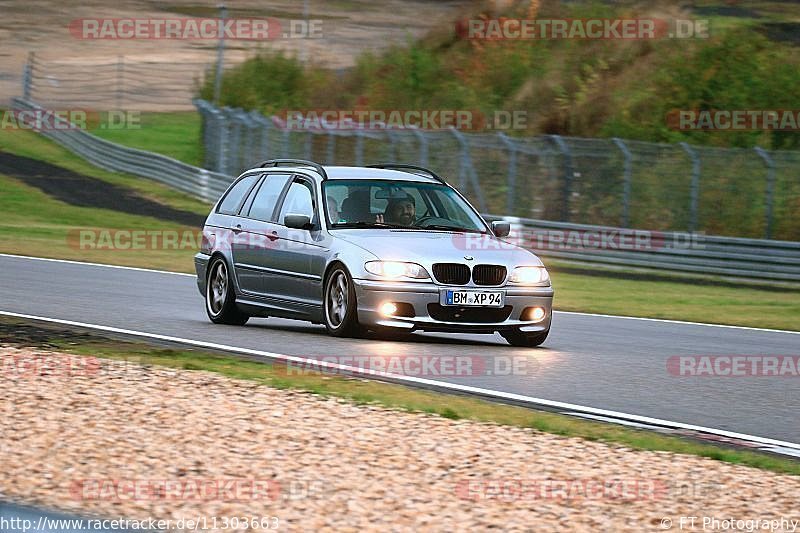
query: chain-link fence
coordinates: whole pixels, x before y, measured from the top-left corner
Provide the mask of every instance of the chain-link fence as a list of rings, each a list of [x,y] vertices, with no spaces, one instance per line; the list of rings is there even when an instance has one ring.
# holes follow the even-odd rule
[[[704,232],[710,234],[800,241],[800,152],[692,146],[685,143],[666,144],[616,139],[582,139],[555,135],[521,138],[498,134],[402,129],[369,130],[317,129],[302,130],[282,128],[280,120],[239,109],[217,108],[202,99],[194,102],[202,117],[206,168],[227,174],[236,174],[262,160],[277,157],[298,157],[328,164],[357,165],[390,161],[427,165],[459,187],[481,211],[547,220],[671,231]]]
[[[113,60],[104,59],[100,60],[73,59],[69,60],[44,60],[31,53],[28,58],[23,75],[23,97],[27,100],[46,102],[50,107],[168,111],[193,109],[192,99],[200,82],[213,65],[208,61],[184,61],[168,62],[138,59],[130,56],[120,56]]]

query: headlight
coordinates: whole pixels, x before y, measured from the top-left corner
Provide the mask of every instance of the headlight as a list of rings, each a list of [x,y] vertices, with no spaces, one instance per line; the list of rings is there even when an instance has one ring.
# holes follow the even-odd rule
[[[549,281],[550,277],[545,267],[537,266],[525,266],[521,267],[516,267],[509,279],[509,282],[527,285],[535,284]]]
[[[365,270],[374,275],[389,279],[409,278],[416,279],[426,279],[430,277],[427,272],[422,266],[415,263],[388,261],[370,261],[365,264]]]

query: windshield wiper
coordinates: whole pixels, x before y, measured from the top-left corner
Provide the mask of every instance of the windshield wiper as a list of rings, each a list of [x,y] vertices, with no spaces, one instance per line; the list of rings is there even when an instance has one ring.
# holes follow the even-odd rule
[[[429,225],[420,227],[420,229],[429,229],[451,231],[485,234],[486,232],[475,229],[439,224],[433,224]]]
[[[410,226],[381,222],[377,222],[355,221],[356,222],[339,223],[331,225],[333,229],[362,228],[381,228],[404,229],[410,229]]]

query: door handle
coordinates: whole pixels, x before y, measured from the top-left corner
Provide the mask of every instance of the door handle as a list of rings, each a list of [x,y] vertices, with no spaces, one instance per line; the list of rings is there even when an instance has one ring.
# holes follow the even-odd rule
[[[232,231],[236,234],[238,234],[243,231],[242,226],[239,224],[238,224],[232,228]]]
[[[266,235],[268,239],[269,239],[272,241],[276,240],[280,237],[279,236],[277,231],[272,231]]]

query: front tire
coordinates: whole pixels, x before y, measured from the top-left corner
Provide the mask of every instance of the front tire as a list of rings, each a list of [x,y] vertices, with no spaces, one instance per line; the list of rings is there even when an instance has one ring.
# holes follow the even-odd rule
[[[524,333],[520,330],[516,330],[501,332],[501,334],[507,341],[511,345],[517,347],[536,347],[544,343],[549,333],[549,329],[545,331],[533,333]]]
[[[215,257],[211,262],[208,272],[206,283],[206,311],[209,318],[214,324],[243,325],[249,320],[249,315],[242,313],[237,307],[235,301],[235,294],[232,276],[229,271],[226,261],[221,257]]]
[[[329,334],[336,337],[350,337],[359,335],[362,331],[357,319],[357,300],[354,283],[349,273],[342,265],[337,265],[328,277],[325,284],[323,301],[325,326]]]

